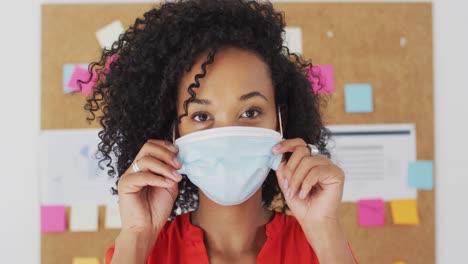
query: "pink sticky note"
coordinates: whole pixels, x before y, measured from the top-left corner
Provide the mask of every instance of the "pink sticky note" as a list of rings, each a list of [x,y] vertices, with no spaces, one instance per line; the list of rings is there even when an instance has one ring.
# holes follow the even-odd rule
[[[64,206],[56,205],[41,205],[41,232],[45,233],[52,232],[64,232],[66,229],[66,209]]]
[[[110,71],[110,64],[116,61],[119,57],[119,55],[118,54],[115,54],[111,55],[111,56],[107,58],[106,64],[104,68],[104,74],[107,75]]]
[[[385,223],[385,218],[384,201],[381,199],[364,199],[358,201],[358,221],[359,225],[368,227],[371,226],[383,226]]]
[[[318,94],[329,93],[334,93],[334,70],[333,65],[314,65],[313,67],[309,68],[308,73],[308,78],[313,88],[313,92]]]
[[[79,65],[75,65],[72,74],[68,83],[67,86],[71,88],[76,92],[80,92],[80,87],[78,83],[78,80],[85,82],[89,79],[90,75],[87,68],[85,68]],[[81,83],[81,93],[86,94],[86,95],[90,94],[94,85],[97,80],[97,74],[94,70],[93,74],[93,78],[89,83]]]

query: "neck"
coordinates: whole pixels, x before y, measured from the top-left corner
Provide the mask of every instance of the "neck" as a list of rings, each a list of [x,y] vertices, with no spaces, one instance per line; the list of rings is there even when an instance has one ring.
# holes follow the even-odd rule
[[[248,254],[258,254],[266,240],[266,225],[272,218],[275,213],[266,209],[262,206],[262,193],[260,188],[253,196],[242,204],[231,206],[223,206],[215,203],[205,196],[202,191],[199,191],[199,205],[197,210],[191,213],[191,218],[192,224],[203,229],[204,235],[205,245],[209,255],[218,254],[234,256],[238,256]]]

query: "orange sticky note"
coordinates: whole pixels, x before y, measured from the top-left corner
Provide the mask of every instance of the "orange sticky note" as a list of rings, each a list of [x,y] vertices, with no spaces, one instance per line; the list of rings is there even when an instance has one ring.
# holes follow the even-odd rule
[[[74,257],[73,260],[72,264],[100,264],[100,262],[98,258],[90,257]]]
[[[399,200],[394,200],[390,201],[391,210],[392,214],[393,222],[394,224],[411,225],[415,225],[419,224],[419,219],[417,205],[417,201],[414,199],[403,199]]]

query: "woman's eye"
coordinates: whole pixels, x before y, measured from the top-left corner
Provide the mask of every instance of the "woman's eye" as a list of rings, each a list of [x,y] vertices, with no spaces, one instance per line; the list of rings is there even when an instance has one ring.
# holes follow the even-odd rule
[[[193,115],[192,118],[193,119],[198,122],[203,122],[208,120],[208,115],[204,113],[197,113]],[[198,119],[196,118],[199,117]]]
[[[258,110],[254,109],[250,109],[246,111],[243,113],[247,113],[247,116],[244,117],[250,118],[254,118],[258,116],[261,112]],[[243,114],[242,116],[244,116]],[[258,114],[255,114],[256,113]]]
[[[251,119],[255,118],[262,113],[260,110],[254,109],[249,109],[243,113],[241,117],[245,117]],[[205,122],[209,120],[209,115],[205,113],[201,112],[200,112],[192,115],[192,119],[196,121],[197,122]]]

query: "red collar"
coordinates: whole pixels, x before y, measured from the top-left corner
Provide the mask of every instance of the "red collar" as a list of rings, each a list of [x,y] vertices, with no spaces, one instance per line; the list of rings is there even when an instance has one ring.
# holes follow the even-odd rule
[[[182,227],[183,236],[187,239],[186,241],[190,243],[193,242],[203,242],[204,233],[203,229],[199,227],[192,224],[190,220],[190,212],[179,215],[180,219],[180,223]],[[277,237],[281,237],[281,233],[283,230],[281,227],[284,223],[287,217],[291,217],[275,211],[275,213],[272,220],[266,224],[266,230],[267,240],[271,240]]]

